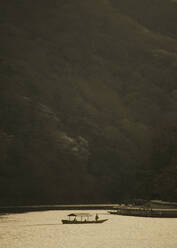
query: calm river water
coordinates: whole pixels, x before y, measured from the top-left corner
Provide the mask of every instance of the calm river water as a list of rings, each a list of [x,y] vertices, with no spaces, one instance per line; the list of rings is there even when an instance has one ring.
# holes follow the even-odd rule
[[[102,224],[78,225],[65,225],[61,224],[61,219],[66,217],[66,215],[72,211],[56,211],[32,212],[21,214],[11,214],[0,217],[0,248],[177,248],[177,219],[166,219],[150,218],[132,217],[112,215],[108,215],[105,211],[102,210],[98,211],[73,211],[76,212],[88,212],[94,215],[99,212],[101,218],[108,218],[109,220]]]

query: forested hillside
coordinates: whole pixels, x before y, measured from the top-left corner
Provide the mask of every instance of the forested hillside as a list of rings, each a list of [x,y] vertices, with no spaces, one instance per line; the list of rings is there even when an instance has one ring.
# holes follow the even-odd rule
[[[143,1],[135,0],[73,0],[32,0],[28,1],[14,0],[2,0],[0,11],[0,165],[0,204],[78,203],[101,202],[115,202],[122,200],[139,198],[148,199],[177,200],[177,35],[176,31],[177,11],[177,5],[176,1],[154,0]]]

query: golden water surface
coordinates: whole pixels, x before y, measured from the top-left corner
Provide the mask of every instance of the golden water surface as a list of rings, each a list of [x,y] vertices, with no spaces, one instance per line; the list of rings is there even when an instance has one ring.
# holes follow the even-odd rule
[[[177,218],[167,219],[149,218],[133,217],[113,215],[109,215],[106,211],[101,210],[99,211],[73,211],[74,212],[84,212],[93,214],[93,217],[97,212],[100,218],[108,218],[109,220],[103,224],[65,225],[61,224],[61,219],[67,217],[65,216],[72,211],[55,211],[32,212],[21,214],[11,214],[0,217],[0,248],[177,248]]]

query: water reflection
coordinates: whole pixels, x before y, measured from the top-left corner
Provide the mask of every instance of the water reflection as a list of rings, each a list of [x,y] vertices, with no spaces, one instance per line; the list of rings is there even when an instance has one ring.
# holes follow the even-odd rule
[[[30,226],[28,227],[35,226],[55,226],[62,225],[62,223],[58,223],[60,224],[41,224],[27,225],[21,225],[23,226],[27,226],[25,227]]]

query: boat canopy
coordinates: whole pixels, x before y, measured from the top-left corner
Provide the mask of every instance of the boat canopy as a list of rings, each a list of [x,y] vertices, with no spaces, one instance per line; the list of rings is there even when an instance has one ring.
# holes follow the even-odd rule
[[[72,213],[67,215],[70,217],[72,216],[75,217],[79,217],[77,216],[82,217],[91,217],[92,215],[88,213]]]

